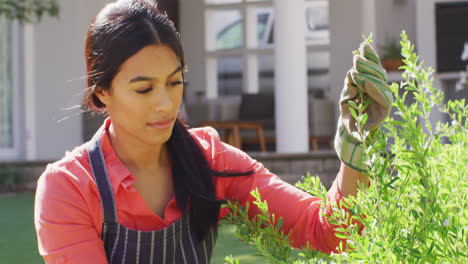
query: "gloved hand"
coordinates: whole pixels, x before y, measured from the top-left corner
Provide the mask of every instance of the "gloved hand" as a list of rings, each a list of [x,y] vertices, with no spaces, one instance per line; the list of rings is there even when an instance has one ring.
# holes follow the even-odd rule
[[[371,101],[363,113],[367,113],[368,117],[363,129],[370,128],[370,133],[374,133],[379,130],[382,123],[389,114],[393,100],[393,96],[387,83],[386,72],[381,65],[379,59],[374,50],[368,43],[364,42],[360,46],[358,53],[353,59],[353,66],[348,72],[344,82],[344,87],[341,94],[340,101],[340,116],[338,120],[337,130],[334,143],[337,154],[341,161],[353,169],[361,172],[367,170],[364,162],[365,154],[362,147],[355,120],[350,111],[350,106],[349,101],[360,101],[359,90],[364,93],[364,98],[370,97]]]

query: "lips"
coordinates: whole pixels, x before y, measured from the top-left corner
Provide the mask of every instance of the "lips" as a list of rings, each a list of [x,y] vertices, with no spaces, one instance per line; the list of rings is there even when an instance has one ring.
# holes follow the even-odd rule
[[[173,119],[168,119],[164,120],[148,123],[148,125],[155,128],[162,129],[170,127],[171,123],[172,123]]]

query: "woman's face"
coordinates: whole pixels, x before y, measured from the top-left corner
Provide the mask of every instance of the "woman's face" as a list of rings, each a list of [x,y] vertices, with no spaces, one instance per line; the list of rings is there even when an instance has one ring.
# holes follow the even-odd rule
[[[105,105],[116,134],[121,138],[125,137],[132,141],[136,139],[143,143],[152,145],[165,143],[170,137],[174,123],[177,117],[183,91],[183,85],[182,68],[179,60],[173,51],[166,45],[151,45],[145,47],[127,60],[121,65],[120,70],[112,81],[110,90],[106,91],[98,89],[97,96]]]

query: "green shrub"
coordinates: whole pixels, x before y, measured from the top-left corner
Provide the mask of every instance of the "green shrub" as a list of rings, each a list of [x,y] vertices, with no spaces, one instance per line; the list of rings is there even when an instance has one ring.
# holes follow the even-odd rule
[[[243,208],[233,202],[228,205],[234,212],[225,220],[238,225],[237,236],[272,263],[433,263],[468,263],[468,183],[467,179],[468,151],[468,108],[464,99],[444,102],[444,92],[433,87],[432,68],[424,68],[407,37],[404,31],[401,36],[402,54],[404,58],[403,75],[405,81],[400,84],[392,83],[391,88],[396,98],[393,105],[395,118],[388,118],[384,124],[385,130],[375,135],[376,139],[375,144],[369,144],[364,140],[369,168],[367,172],[371,181],[371,187],[362,189],[355,197],[346,198],[341,205],[347,207],[351,215],[343,212],[335,204],[333,212],[328,221],[335,224],[347,223],[352,219],[360,221],[365,228],[360,235],[357,227],[337,228],[337,236],[347,240],[346,246],[341,245],[339,254],[328,255],[315,251],[305,250],[299,253],[289,247],[286,235],[275,232],[280,229],[272,223],[266,202],[262,201],[258,192],[252,192],[263,215],[249,221],[246,212],[249,208]],[[319,180],[308,175],[296,186],[321,198],[324,206],[326,192]],[[434,127],[430,121],[430,116],[439,111],[447,115],[449,122],[438,122]],[[415,103],[405,104],[406,96],[412,96]],[[236,264],[236,258],[228,257],[226,261]],[[356,110],[361,115],[363,106],[359,105]],[[363,137],[369,136],[366,131],[362,131]]]

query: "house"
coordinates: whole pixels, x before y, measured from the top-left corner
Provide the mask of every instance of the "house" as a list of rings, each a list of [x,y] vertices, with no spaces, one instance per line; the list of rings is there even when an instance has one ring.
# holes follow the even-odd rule
[[[357,48],[364,35],[374,32],[375,46],[382,45],[388,37],[399,37],[401,30],[405,29],[426,65],[437,69],[437,59],[441,51],[437,49],[436,5],[442,3],[462,3],[468,5],[468,0],[364,0],[348,1],[326,0],[161,0],[160,5],[175,22],[181,33],[189,70],[187,77],[189,84],[187,91],[187,101],[195,101],[200,94],[212,99],[220,96],[217,62],[226,57],[237,58],[243,70],[242,92],[251,93],[258,92],[261,86],[258,70],[263,59],[269,55],[277,57],[274,66],[275,80],[270,86],[281,100],[276,100],[276,121],[279,125],[277,133],[278,152],[287,153],[308,152],[307,102],[308,92],[307,75],[307,54],[325,54],[327,64],[319,74],[325,74],[322,95],[332,101],[337,103],[345,74],[352,64],[352,51]],[[61,158],[65,152],[84,142],[84,130],[87,126],[80,105],[85,85],[85,72],[84,45],[87,29],[94,16],[109,1],[99,0],[65,1],[60,0],[60,14],[58,18],[43,17],[42,23],[21,25],[0,18],[0,157],[0,161],[51,161]],[[216,50],[216,16],[228,17],[231,11],[242,17],[242,48]],[[305,25],[311,17],[304,17],[304,3],[328,6],[328,27],[316,30],[327,32],[328,41],[306,43],[305,32],[299,25]],[[267,10],[274,10],[275,22],[275,45],[259,45],[256,35],[257,14]],[[449,98],[467,98],[467,91],[455,91],[455,84],[458,79],[458,71],[435,73],[436,86],[445,90]],[[391,74],[389,79],[398,80],[398,75]],[[466,24],[452,26],[459,27],[468,28]],[[444,117],[434,117],[438,121]],[[287,91],[281,87],[288,87]]]

